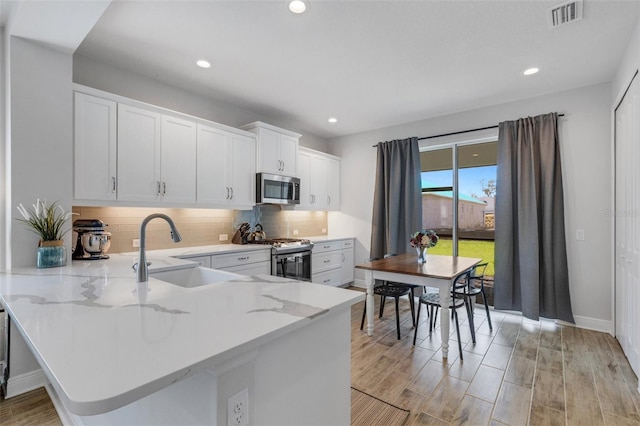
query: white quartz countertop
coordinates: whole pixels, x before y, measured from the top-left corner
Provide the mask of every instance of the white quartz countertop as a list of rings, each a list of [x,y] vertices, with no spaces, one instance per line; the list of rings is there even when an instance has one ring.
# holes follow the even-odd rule
[[[326,236],[318,236],[304,237],[315,243],[318,242],[338,241],[339,240],[354,239],[354,237],[344,237],[332,236],[328,236],[324,235]]]
[[[152,250],[147,251],[147,257],[179,257],[184,258],[211,255],[240,252],[266,250],[270,250],[272,246],[261,244],[246,244],[242,245],[238,244],[220,244],[216,245],[212,245],[168,249]],[[138,252],[128,252],[123,254],[132,256],[137,255]]]
[[[147,286],[138,284],[131,266],[138,258],[134,255],[111,255],[111,259],[98,261],[73,261],[67,267],[46,269],[24,268],[0,273],[0,299],[69,410],[79,415],[97,414],[118,408],[192,375],[258,347],[266,342],[319,320],[330,312],[345,309],[364,298],[364,293],[264,275],[249,277],[240,276],[235,280],[186,289],[151,277]],[[192,266],[193,262],[158,256],[158,252],[151,252],[148,257],[152,262],[150,271]]]

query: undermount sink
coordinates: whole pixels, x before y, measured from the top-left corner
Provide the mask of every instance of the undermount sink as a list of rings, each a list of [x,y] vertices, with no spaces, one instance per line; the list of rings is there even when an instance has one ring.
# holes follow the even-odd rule
[[[151,277],[176,285],[187,288],[192,288],[210,284],[232,280],[242,277],[242,276],[234,273],[207,268],[197,267],[156,272],[150,272]]]

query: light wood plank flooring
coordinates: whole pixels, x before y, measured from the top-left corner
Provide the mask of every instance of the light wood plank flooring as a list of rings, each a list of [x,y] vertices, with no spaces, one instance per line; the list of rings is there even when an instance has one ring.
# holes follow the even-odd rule
[[[464,362],[460,362],[453,320],[449,340],[449,359],[443,362],[439,325],[430,336],[427,316],[423,305],[416,346],[412,346],[413,332],[408,302],[405,296],[400,304],[402,340],[396,340],[394,303],[392,299],[386,303],[384,318],[375,320],[374,336],[369,337],[360,328],[363,303],[352,308],[352,386],[405,409],[411,410],[410,425],[640,425],[640,395],[637,391],[638,382],[616,339],[607,334],[566,326],[560,326],[551,321],[531,321],[520,316],[491,311],[493,331],[489,330],[484,309],[476,307],[474,316],[477,343],[473,345],[465,310],[459,309],[461,336]]]
[[[429,336],[427,318],[423,309],[416,347],[412,345],[413,332],[408,302],[405,297],[400,306],[402,339],[398,341],[395,335],[395,316],[393,302],[388,303],[382,320],[377,319],[373,338],[359,330],[364,303],[353,306],[352,314],[352,386],[403,408],[411,410],[410,425],[569,425],[640,425],[640,395],[637,391],[637,381],[617,341],[608,334],[558,325],[548,321],[534,322],[515,315],[492,312],[493,331],[489,330],[484,310],[475,309],[477,344],[473,346],[465,312],[460,311],[464,361],[459,360],[455,330],[452,323],[449,358],[445,363],[442,359],[439,327]],[[38,390],[0,402],[0,426],[61,424],[44,389]]]

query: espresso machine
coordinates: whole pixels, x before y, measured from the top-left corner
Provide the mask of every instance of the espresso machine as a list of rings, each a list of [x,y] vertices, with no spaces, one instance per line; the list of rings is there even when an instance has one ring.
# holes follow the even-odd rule
[[[101,220],[97,219],[79,219],[73,222],[73,231],[77,233],[76,245],[73,251],[72,259],[77,260],[92,260],[107,259],[110,257],[105,254],[108,250],[111,244],[111,233],[104,230],[108,225]]]

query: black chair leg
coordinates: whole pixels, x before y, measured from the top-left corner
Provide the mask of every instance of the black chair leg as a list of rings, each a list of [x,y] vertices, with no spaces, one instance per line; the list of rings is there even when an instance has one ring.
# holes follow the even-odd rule
[[[411,312],[413,326],[416,327],[416,323],[415,310],[414,304],[413,289],[411,289],[411,293],[409,296],[410,299],[409,300]]]
[[[429,323],[429,333],[431,334],[432,331],[435,323],[435,319],[437,314],[437,310],[435,315],[434,313],[434,309],[433,304],[430,308]]]
[[[488,323],[490,331],[491,330],[493,330],[491,321],[489,309],[485,292],[484,293],[484,289],[482,289],[481,292],[483,299],[487,316]]]
[[[400,331],[400,327],[399,308],[399,297],[395,297],[395,304],[396,318],[397,338],[399,341],[401,338]]]
[[[386,297],[381,295],[381,300],[379,312],[379,318],[382,318],[383,316],[384,307],[386,299]]]
[[[363,330],[363,326],[365,321],[366,313],[366,299],[365,302],[363,312],[361,323],[360,330]]]
[[[458,343],[460,356],[461,361],[463,360],[463,356],[462,349],[460,334],[459,323],[458,319],[457,310],[456,311],[454,307],[454,314],[455,324],[457,336]],[[445,338],[444,335],[443,338]],[[445,337],[448,338],[448,336]]]
[[[467,313],[472,337],[472,341],[474,345],[476,344],[475,329],[473,311],[470,298],[465,297],[464,302]]]
[[[413,345],[415,346],[418,328],[418,325],[421,307],[421,303],[419,301],[416,317],[416,321],[414,331]]]

